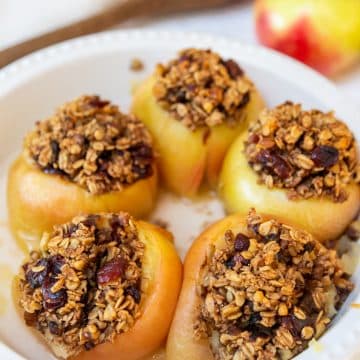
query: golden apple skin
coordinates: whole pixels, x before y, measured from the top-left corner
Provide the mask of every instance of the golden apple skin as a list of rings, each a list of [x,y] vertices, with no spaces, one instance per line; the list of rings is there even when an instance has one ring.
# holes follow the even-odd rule
[[[227,217],[214,224],[204,231],[193,243],[187,254],[184,264],[184,277],[179,299],[175,314],[168,337],[166,349],[166,360],[213,360],[214,358],[210,349],[208,339],[196,340],[194,337],[194,324],[200,304],[200,299],[196,292],[196,285],[201,267],[205,260],[206,254],[210,244],[214,244],[217,248],[221,248],[225,246],[224,233],[229,229],[236,233],[240,233],[248,234],[246,219],[246,215],[236,214]]]
[[[25,155],[20,155],[11,166],[8,177],[7,194],[8,211],[10,226],[13,233],[22,249],[26,251],[38,247],[41,233],[51,231],[54,224],[61,224],[69,221],[76,215],[101,212],[111,212],[126,211],[135,217],[142,217],[148,214],[153,208],[155,204],[157,191],[157,178],[155,166],[153,176],[138,181],[122,190],[99,195],[92,195],[78,185],[56,175],[45,174],[29,161]]]
[[[154,139],[154,147],[157,152],[160,176],[165,186],[169,189],[180,195],[190,196],[195,195],[202,182],[208,182],[212,187],[216,185],[224,156],[230,144],[247,126],[250,122],[254,120],[264,105],[260,96],[256,90],[252,91],[250,103],[244,108],[245,120],[239,126],[231,128],[224,124],[212,128],[209,134],[207,129],[199,129],[192,131],[175,119],[157,103],[152,91],[155,81],[155,77],[150,77],[136,89],[133,99],[132,111],[146,126]]]
[[[360,2],[356,0],[299,0],[295,1],[283,0],[256,0],[255,7],[255,17],[257,34],[261,43],[293,57],[305,63],[326,75],[331,76],[350,66],[360,58]]]
[[[292,223],[297,226],[313,234],[319,241],[323,242],[335,239],[341,235],[351,221],[357,214],[360,208],[360,187],[356,184],[349,184],[346,189],[349,195],[347,200],[342,203],[336,203],[329,199],[325,198],[314,198],[298,200],[289,200],[285,189],[270,189],[263,184],[257,184],[258,176],[254,170],[250,167],[244,154],[244,142],[246,139],[246,135],[242,135],[234,142],[225,158],[219,181],[219,189],[220,195],[224,201],[225,207],[229,213],[238,212],[246,214],[252,206],[258,211],[264,213],[268,213]]]

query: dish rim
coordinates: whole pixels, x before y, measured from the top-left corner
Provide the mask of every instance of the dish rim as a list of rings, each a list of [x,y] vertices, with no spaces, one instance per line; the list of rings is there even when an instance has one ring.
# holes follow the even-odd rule
[[[34,52],[8,65],[0,70],[0,98],[4,97],[9,93],[37,76],[56,66],[88,57],[124,48],[124,42],[128,44],[128,49],[137,49],[139,42],[146,43],[145,47],[151,48],[155,42],[166,43],[179,43],[179,48],[184,43],[198,43],[200,47],[227,47],[229,52],[237,52],[242,51],[248,58],[250,63],[259,66],[259,59],[267,59],[260,64],[262,69],[279,77],[286,77],[290,74],[296,74],[296,84],[305,89],[311,80],[312,88],[321,90],[321,97],[327,98],[329,103],[334,103],[337,110],[340,106],[342,112],[350,115],[354,122],[353,127],[357,127],[356,133],[360,136],[360,112],[357,106],[340,91],[334,84],[323,76],[307,66],[287,56],[270,49],[261,46],[246,44],[236,40],[204,33],[180,31],[125,30],[112,30],[104,32],[97,33],[65,41]],[[358,311],[351,308],[347,302],[348,309],[337,322],[336,326],[329,329],[322,338],[326,337],[334,339],[341,329],[345,332],[351,330],[351,334],[342,337],[343,342],[334,343],[330,352],[316,353],[322,359],[331,359],[343,354],[344,350],[356,350],[355,344],[360,333],[360,321],[357,327],[356,322],[351,320],[351,312]],[[21,359],[22,357],[9,347],[5,346],[6,352],[2,352],[2,346],[0,346],[0,353],[8,358]],[[320,99],[320,94],[316,95],[315,90],[311,90],[311,95]],[[360,303],[360,293],[352,300]]]

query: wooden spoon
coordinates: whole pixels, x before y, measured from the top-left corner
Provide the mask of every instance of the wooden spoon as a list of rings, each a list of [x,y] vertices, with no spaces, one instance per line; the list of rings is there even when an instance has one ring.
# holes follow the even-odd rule
[[[191,10],[196,10],[224,5],[237,0],[123,0],[119,3],[111,6],[102,12],[84,19],[32,38],[23,42],[0,51],[0,68],[19,58],[34,51],[61,41],[80,36],[104,30],[110,27],[135,17],[154,15]]]

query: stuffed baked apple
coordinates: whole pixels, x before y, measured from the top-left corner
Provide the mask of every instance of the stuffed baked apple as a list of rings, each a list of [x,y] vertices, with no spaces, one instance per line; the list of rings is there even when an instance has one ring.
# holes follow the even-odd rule
[[[53,225],[66,222],[76,215],[103,211],[114,212],[125,210],[137,217],[145,216],[153,207],[155,202],[157,182],[151,138],[144,125],[133,116],[122,114],[116,106],[95,96],[83,96],[60,107],[53,116],[36,124],[35,129],[28,134],[24,143],[24,150],[11,167],[8,179],[8,206],[10,223],[14,234],[27,247],[35,247],[42,232],[51,230]]]
[[[133,100],[132,111],[148,128],[154,139],[154,146],[158,154],[160,172],[165,186],[181,195],[194,195],[202,183],[206,182],[213,186],[217,183],[218,176],[225,153],[232,142],[258,114],[263,105],[260,95],[254,85],[245,75],[243,71],[234,60],[224,60],[217,54],[209,50],[187,49],[181,52],[177,58],[164,65],[158,65],[154,74],[136,89]]]
[[[57,358],[83,360],[98,359],[131,360],[140,359],[151,354],[162,345],[168,333],[181,284],[182,265],[175,251],[170,233],[155,226],[142,221],[135,221],[128,213],[104,214],[78,216],[65,224],[55,226],[52,233],[43,233],[40,251],[31,251],[29,260],[23,265],[19,276],[15,280],[15,296],[27,325],[37,330]]]
[[[354,286],[344,272],[335,251],[327,249],[310,234],[283,223],[272,217],[262,217],[251,211],[247,217],[239,214],[229,216],[210,227],[196,239],[186,257],[184,268],[184,280],[179,300],[167,343],[167,360],[209,360],[214,359],[225,360],[260,359],[267,360],[291,358],[307,347],[310,340],[318,338],[330,324],[332,318]]]
[[[356,141],[347,126],[331,113],[326,113],[316,110],[303,111],[300,105],[287,102],[271,110],[265,110],[251,127],[248,134],[243,134],[234,142],[225,159],[220,179],[220,193],[224,200],[226,209],[230,212],[246,212],[249,207],[253,206],[259,211],[287,219],[313,234],[320,241],[332,240],[338,237],[357,214],[360,206],[359,170]]]

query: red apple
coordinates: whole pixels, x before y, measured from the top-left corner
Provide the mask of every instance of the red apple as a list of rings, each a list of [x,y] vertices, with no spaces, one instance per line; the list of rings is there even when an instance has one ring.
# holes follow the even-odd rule
[[[360,57],[360,0],[256,0],[255,10],[256,30],[259,40],[263,44],[293,57],[329,76],[333,75],[355,63]]]

